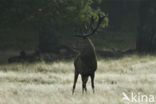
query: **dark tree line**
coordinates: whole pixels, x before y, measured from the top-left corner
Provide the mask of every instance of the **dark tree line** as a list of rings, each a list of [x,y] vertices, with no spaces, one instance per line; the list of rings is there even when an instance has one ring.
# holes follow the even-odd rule
[[[156,14],[156,1],[154,0],[98,0],[0,0],[0,19],[1,23],[0,25],[1,29],[5,28],[12,28],[19,25],[23,25],[28,24],[33,26],[39,33],[39,48],[43,51],[54,51],[53,49],[58,45],[59,41],[59,34],[64,35],[64,33],[71,35],[76,31],[79,31],[83,29],[85,24],[89,21],[90,16],[97,18],[97,13],[102,11],[108,14],[109,20],[109,25],[110,31],[120,31],[122,27],[129,29],[129,32],[133,27],[123,24],[128,21],[127,17],[132,16],[131,20],[134,20],[140,21],[136,23],[137,22],[130,23],[136,25],[137,29],[136,40],[136,50],[140,52],[149,52],[156,51],[156,33],[155,35],[156,27],[156,20],[155,22]],[[138,17],[134,14],[137,13]],[[103,22],[103,27],[105,24]]]
[[[63,34],[64,32],[68,32],[73,33],[74,31],[78,31],[82,29],[85,23],[86,24],[87,23],[91,15],[92,16],[97,17],[97,13],[102,11],[99,10],[101,9],[93,9],[91,6],[93,2],[92,0],[1,0],[0,3],[0,10],[1,14],[0,19],[1,23],[0,27],[5,28],[13,28],[14,26],[21,25],[29,24],[32,25],[35,29],[39,31],[39,46],[40,50],[45,51],[53,51],[53,49],[57,44],[57,38],[56,38],[58,34]]]
[[[127,27],[131,32],[131,28],[134,28],[127,25],[122,25],[125,24],[123,23],[129,21],[125,18],[129,16],[131,16],[132,17],[130,21],[137,20],[137,23],[132,23],[135,24],[137,29],[136,40],[136,51],[141,52],[155,52],[156,50],[156,12],[156,1],[154,0],[117,0],[118,1],[112,0],[103,0],[102,5],[101,3],[101,8],[104,12],[104,9],[109,15],[110,23],[109,25],[112,30],[119,30],[119,32],[122,27]],[[138,15],[138,17],[137,17],[135,13],[139,14]]]
[[[137,40],[136,45],[136,49],[140,52],[144,51],[147,52],[151,52],[156,51],[156,19],[155,21],[156,17],[156,1],[154,0],[146,0],[144,1],[140,1],[140,5],[139,12],[140,20],[138,30]]]

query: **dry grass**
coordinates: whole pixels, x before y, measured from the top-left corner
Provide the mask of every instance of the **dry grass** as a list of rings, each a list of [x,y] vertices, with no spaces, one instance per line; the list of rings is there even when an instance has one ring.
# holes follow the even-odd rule
[[[73,62],[60,62],[46,64],[45,62],[31,64],[24,63],[26,64],[20,64],[0,65],[0,104],[128,104],[122,101],[122,92],[128,93],[133,92],[137,93],[138,92],[145,94],[156,94],[156,56],[145,55],[145,56],[130,55],[119,59],[100,59],[98,62],[98,69],[96,73],[95,82],[96,92],[97,93],[93,94],[90,86],[90,79],[87,85],[88,89],[88,93],[83,95],[82,96],[81,89],[81,81],[80,77],[79,77],[76,89],[75,96],[71,93],[73,81],[73,75],[74,69]],[[140,104],[139,102],[134,104]],[[146,103],[141,103],[144,104]]]

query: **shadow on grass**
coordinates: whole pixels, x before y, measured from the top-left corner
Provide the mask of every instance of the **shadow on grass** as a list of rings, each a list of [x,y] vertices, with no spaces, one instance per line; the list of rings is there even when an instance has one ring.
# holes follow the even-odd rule
[[[19,62],[8,63],[8,58],[15,56],[17,56],[19,52],[15,51],[8,51],[6,52],[0,52],[0,65],[4,65],[19,64],[34,64],[38,62],[44,62],[48,64],[49,63],[64,61],[67,62],[69,61],[70,62],[74,60],[74,57],[76,57],[76,54],[72,55],[72,57],[68,57],[68,58],[61,56],[52,54],[48,54],[44,55],[44,60],[42,56],[42,60],[40,61],[29,62],[25,61]],[[123,50],[97,50],[96,52],[98,60],[99,59],[110,59],[114,60],[122,58],[126,56],[137,55],[138,57],[149,56],[156,56],[156,53],[154,52],[149,53],[145,52],[139,53],[141,52],[137,52],[136,50],[129,49],[131,50],[121,51]]]

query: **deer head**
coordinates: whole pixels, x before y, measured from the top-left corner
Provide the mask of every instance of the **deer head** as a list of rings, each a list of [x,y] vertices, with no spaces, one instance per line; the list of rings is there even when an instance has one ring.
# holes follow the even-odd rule
[[[74,36],[79,38],[79,39],[76,45],[73,47],[75,51],[80,51],[81,52],[87,47],[92,45],[92,43],[90,39],[87,38],[92,35],[97,31],[100,26],[100,25],[105,17],[104,13],[102,16],[99,12],[98,16],[98,20],[96,25],[94,28],[95,20],[93,16],[90,18],[90,21],[88,25],[85,25],[84,33],[83,31],[81,35],[74,35]]]
[[[98,21],[96,25],[96,27],[94,27],[95,21],[95,20],[93,16],[90,18],[90,23],[87,25],[85,25],[85,31],[81,33],[83,34],[81,35],[75,35],[76,37],[85,38],[86,38],[94,34],[97,30],[105,17],[104,13],[102,16],[99,12],[98,17]]]

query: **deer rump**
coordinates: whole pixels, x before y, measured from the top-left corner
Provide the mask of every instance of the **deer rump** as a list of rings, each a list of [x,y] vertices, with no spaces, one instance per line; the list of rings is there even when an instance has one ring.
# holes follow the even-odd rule
[[[78,55],[75,60],[74,63],[75,68],[78,73],[82,74],[89,75],[95,72],[97,68],[97,63],[95,50],[93,49],[91,50],[86,48],[86,50],[83,50],[85,51],[79,54]],[[85,52],[88,51],[90,52]]]

